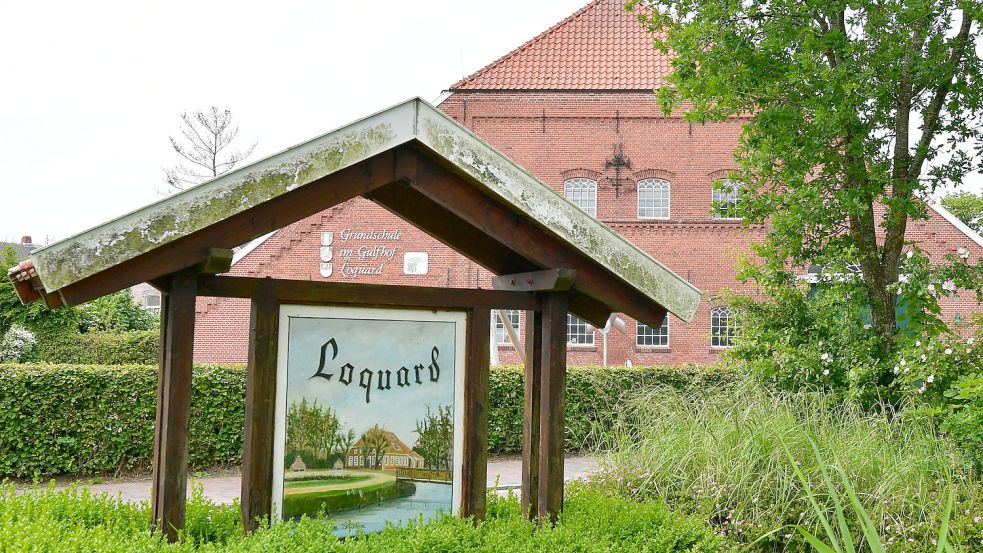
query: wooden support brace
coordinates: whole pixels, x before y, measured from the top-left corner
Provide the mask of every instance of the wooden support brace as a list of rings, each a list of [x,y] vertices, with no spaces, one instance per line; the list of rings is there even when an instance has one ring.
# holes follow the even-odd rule
[[[488,403],[491,312],[487,309],[470,309],[467,315],[467,346],[465,372],[464,411],[463,431],[464,436],[462,482],[462,505],[460,513],[462,517],[472,517],[476,520],[483,520],[486,514],[488,429]]]
[[[539,446],[539,463],[538,524],[554,523],[563,506],[565,414],[565,387],[568,297],[565,292],[552,292],[544,295],[542,317],[541,373]]]
[[[202,274],[219,274],[228,272],[231,268],[232,263],[234,256],[233,250],[222,248],[209,248],[207,254],[207,258],[197,266],[198,272]]]
[[[245,413],[245,426],[241,491],[241,513],[244,530],[248,532],[254,530],[258,523],[269,523],[271,514],[274,461],[274,440],[279,307],[273,286],[261,283],[258,297],[252,300],[251,306]]]
[[[173,275],[169,292],[162,296],[162,310],[159,377],[158,383],[152,490],[152,517],[156,528],[166,533],[168,541],[175,542],[185,523],[188,449],[188,433],[190,410],[197,274],[192,270],[185,270]]]
[[[576,271],[568,269],[551,269],[546,270],[495,276],[492,280],[493,288],[499,290],[522,291],[528,292],[569,290],[574,284]]]
[[[542,372],[543,319],[541,311],[526,311],[524,390],[523,430],[523,445],[520,499],[523,514],[531,520],[539,520],[538,504],[539,488],[540,404]]]

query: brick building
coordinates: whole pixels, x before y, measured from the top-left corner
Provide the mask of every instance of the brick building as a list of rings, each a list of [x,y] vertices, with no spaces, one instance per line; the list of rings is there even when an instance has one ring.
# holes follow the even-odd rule
[[[765,227],[744,227],[740,220],[712,215],[712,204],[729,199],[712,185],[735,167],[732,153],[737,143],[743,120],[692,126],[677,116],[663,116],[653,93],[670,71],[670,62],[653,48],[651,37],[633,15],[625,12],[621,0],[596,0],[507,55],[450,87],[437,102],[440,109],[706,293],[695,320],[687,324],[670,316],[661,329],[647,328],[621,314],[625,327],[608,332],[608,364],[712,363],[727,345],[727,309],[714,298],[721,289],[743,289],[735,278],[735,260],[766,233]],[[490,273],[370,201],[355,199],[250,243],[237,252],[231,275],[451,287],[490,286]],[[249,306],[245,300],[201,298],[198,304],[195,356],[197,362],[245,362]],[[930,219],[910,224],[908,237],[936,258],[966,247],[974,263],[983,255],[983,239],[939,206],[932,206]],[[571,316],[569,360],[573,364],[601,363],[604,335]],[[967,296],[944,303],[944,317],[958,321],[981,309],[974,299]],[[498,320],[497,339],[501,362],[516,361],[503,325]],[[507,313],[516,327],[525,324],[520,313]]]

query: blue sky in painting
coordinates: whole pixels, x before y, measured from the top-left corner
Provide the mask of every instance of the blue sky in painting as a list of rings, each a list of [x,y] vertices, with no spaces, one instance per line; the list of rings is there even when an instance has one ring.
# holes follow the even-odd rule
[[[319,405],[330,405],[336,412],[345,431],[350,428],[358,435],[377,423],[385,429],[396,433],[401,440],[412,447],[416,441],[416,421],[424,418],[428,407],[433,411],[439,406],[453,406],[455,374],[455,324],[450,322],[382,320],[363,320],[347,318],[324,318],[290,317],[287,364],[287,405],[305,398],[310,402],[316,400]],[[338,345],[338,356],[331,361],[331,346],[327,350],[324,373],[333,374],[331,379],[311,378],[318,370],[321,346],[333,337]],[[366,403],[365,389],[359,386],[360,373],[365,367],[372,370],[370,402]],[[439,383],[430,382],[431,353],[434,346],[438,347]],[[391,370],[391,390],[379,390],[377,386],[378,370]],[[340,382],[341,366],[348,362],[355,367],[351,384],[345,385]],[[397,387],[397,369],[404,366],[409,369],[411,386]],[[421,373],[422,384],[416,384],[414,367],[417,363],[426,367]]]

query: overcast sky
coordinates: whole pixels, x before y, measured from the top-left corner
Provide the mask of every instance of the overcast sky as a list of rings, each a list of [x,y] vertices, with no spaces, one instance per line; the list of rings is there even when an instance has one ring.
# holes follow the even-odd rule
[[[1,2],[0,27],[0,242],[31,234],[36,242],[61,239],[161,198],[162,168],[176,162],[167,137],[178,133],[180,112],[215,105],[231,109],[238,119],[242,143],[258,142],[253,161],[416,95],[432,102],[449,84],[491,62],[586,4],[588,0],[505,0],[463,1],[437,0],[353,2],[279,2],[273,3],[170,0],[166,2]]]

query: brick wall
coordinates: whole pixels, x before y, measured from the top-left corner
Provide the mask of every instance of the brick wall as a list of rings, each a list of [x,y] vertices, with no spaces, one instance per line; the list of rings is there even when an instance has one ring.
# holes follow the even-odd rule
[[[471,92],[454,94],[438,107],[561,193],[565,178],[588,176],[598,181],[597,217],[707,294],[691,324],[671,317],[669,348],[640,348],[635,345],[635,322],[623,315],[628,331],[609,333],[609,364],[714,362],[721,352],[710,347],[710,312],[721,289],[750,290],[735,280],[737,257],[748,253],[748,244],[762,239],[766,230],[761,227],[744,228],[739,222],[713,219],[710,215],[712,183],[734,167],[732,152],[739,139],[741,119],[720,123],[694,126],[677,117],[664,117],[651,92]],[[299,279],[460,287],[489,287],[491,274],[368,200],[357,199],[282,229],[235,265],[231,274]],[[198,362],[245,362],[249,304],[243,300],[199,299],[195,355]],[[982,247],[932,210],[930,220],[912,223],[908,235],[936,259],[961,247],[969,248],[974,262],[983,254]],[[670,214],[667,220],[639,220],[633,181],[653,176],[670,182]],[[601,363],[601,333],[595,333],[595,346],[570,346],[568,359],[573,363]],[[426,275],[405,275],[402,256],[410,250],[429,253],[429,269]],[[944,316],[950,321],[958,315],[964,319],[981,308],[972,297],[944,302]],[[333,273],[325,278],[320,272],[321,232],[333,232]],[[341,240],[346,229],[353,231],[385,230],[401,232],[399,240]],[[632,167],[621,170],[621,188],[613,185],[620,175],[606,164],[618,147],[629,159]],[[344,270],[340,251],[346,248],[353,250],[348,266],[377,269],[380,274],[352,274]],[[359,248],[374,250],[394,248],[392,261],[375,258],[358,259]],[[500,348],[502,362],[517,361],[509,346]]]

